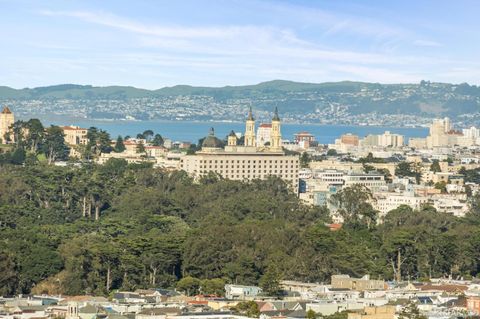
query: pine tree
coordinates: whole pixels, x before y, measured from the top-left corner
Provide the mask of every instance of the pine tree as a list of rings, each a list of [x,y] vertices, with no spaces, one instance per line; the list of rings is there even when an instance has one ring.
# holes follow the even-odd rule
[[[124,144],[123,138],[119,135],[117,139],[116,143],[114,147],[114,151],[118,153],[124,152],[126,148]]]

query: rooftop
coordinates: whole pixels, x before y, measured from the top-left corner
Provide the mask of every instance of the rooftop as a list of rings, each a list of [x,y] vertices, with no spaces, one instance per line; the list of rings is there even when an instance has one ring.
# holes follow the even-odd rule
[[[9,107],[5,106],[2,111],[1,113],[4,114],[12,114],[11,109],[10,111]]]

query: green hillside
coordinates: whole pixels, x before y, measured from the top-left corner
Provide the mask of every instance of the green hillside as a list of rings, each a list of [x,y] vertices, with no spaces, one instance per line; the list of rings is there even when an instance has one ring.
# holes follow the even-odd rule
[[[175,98],[181,96],[194,98],[203,97],[210,99],[210,103],[186,105],[188,107],[211,109],[215,106],[217,114],[223,108],[239,105],[254,105],[256,109],[268,111],[277,106],[289,112],[306,115],[333,108],[336,113],[344,111],[349,114],[379,113],[384,114],[447,115],[452,117],[480,112],[480,87],[467,84],[432,83],[424,81],[416,84],[383,84],[345,81],[341,82],[307,83],[277,80],[252,85],[216,87],[199,87],[180,85],[153,90],[149,90],[126,86],[118,86],[96,87],[88,85],[67,84],[36,88],[14,89],[4,86],[0,88],[0,101],[11,104],[15,101],[40,100],[46,101],[55,100],[81,100],[97,109],[96,101],[105,100],[125,101],[140,98],[161,99],[158,103],[172,105],[176,103]],[[149,107],[145,103],[145,110],[139,109],[136,113],[146,111]],[[125,111],[111,109],[107,111],[124,113]],[[100,112],[105,110],[96,109]]]

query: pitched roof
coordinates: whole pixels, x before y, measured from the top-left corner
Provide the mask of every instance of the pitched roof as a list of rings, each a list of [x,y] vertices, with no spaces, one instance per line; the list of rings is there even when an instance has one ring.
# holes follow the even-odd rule
[[[177,314],[177,315],[181,313],[181,309],[180,308],[172,307],[162,307],[160,308],[151,308],[143,309],[140,313],[140,314],[147,315],[162,315]]]
[[[451,284],[436,285],[430,284],[426,284],[418,287],[419,289],[423,291],[428,290],[436,290],[448,292],[453,293],[457,293],[466,291],[469,287],[465,285]]]
[[[4,114],[12,114],[12,113],[8,106],[5,106],[2,111],[1,113]]]

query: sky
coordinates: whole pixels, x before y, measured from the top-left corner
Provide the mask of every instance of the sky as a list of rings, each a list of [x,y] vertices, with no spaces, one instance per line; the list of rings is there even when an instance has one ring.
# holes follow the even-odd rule
[[[0,84],[16,88],[45,86],[65,83],[86,84],[99,86],[124,85],[153,89],[181,84],[204,86],[246,85],[277,79],[316,83],[347,80],[386,83],[414,83],[424,80],[440,82],[480,84],[480,1],[472,0],[332,1],[326,1],[186,0],[129,0],[48,0],[38,1],[16,0],[0,0]]]

